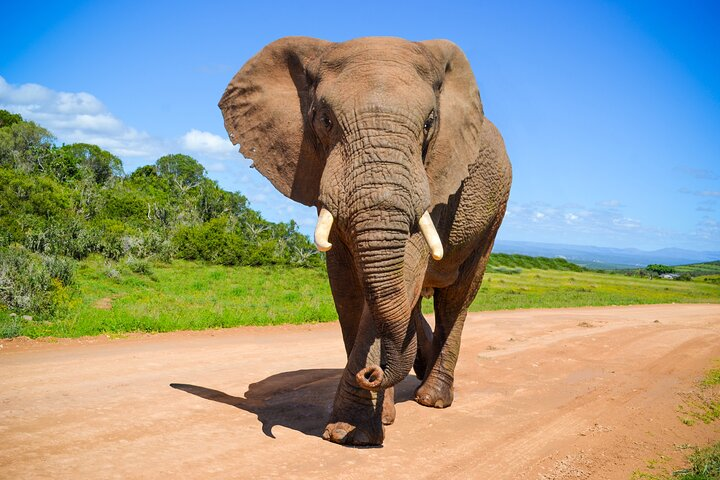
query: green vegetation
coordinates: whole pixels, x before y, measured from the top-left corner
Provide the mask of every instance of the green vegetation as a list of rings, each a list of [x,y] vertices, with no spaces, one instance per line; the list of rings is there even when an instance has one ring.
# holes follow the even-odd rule
[[[490,272],[505,268],[554,270],[563,271],[576,271],[574,272],[586,271],[587,269],[561,258],[534,257],[516,254],[507,254],[497,253],[491,255],[488,265],[488,271]],[[503,272],[504,273],[519,273],[519,271]]]
[[[152,264],[146,261],[129,258],[119,262],[111,261],[95,255],[82,262],[76,273],[76,293],[69,303],[69,311],[62,317],[53,322],[24,322],[21,334],[33,337],[44,336],[72,337],[105,333],[116,334],[135,331],[161,332],[185,329],[196,330],[244,325],[261,325],[331,321],[337,318],[326,275],[321,269],[285,268],[278,266],[249,267],[241,266],[232,267],[180,260],[168,264],[159,262]]]
[[[247,205],[245,196],[221,190],[194,158],[180,154],[167,155],[127,175],[117,157],[92,144],[55,145],[53,135],[42,127],[0,109],[0,336],[71,336],[138,331],[155,332],[186,329],[335,320],[336,316],[322,257],[294,223],[269,223]],[[470,309],[481,310],[683,302],[720,302],[720,285],[711,281],[678,282],[593,272],[560,258],[531,257],[520,255],[492,254],[482,290]],[[432,312],[432,300],[423,303],[425,312]]]
[[[555,308],[560,307],[616,305],[701,302],[714,303],[720,302],[720,290],[719,286],[694,282],[680,282],[668,280],[641,278],[595,272],[572,272],[553,270],[524,270],[510,275],[489,271],[486,275],[479,293],[471,307],[473,311],[521,308]]]
[[[720,480],[720,441],[702,448],[686,446],[681,446],[680,449],[693,448],[693,453],[688,456],[687,461],[690,467],[669,472],[668,467],[671,457],[663,455],[658,459],[647,462],[647,469],[654,472],[638,471],[633,473],[631,480]],[[714,366],[706,373],[704,378],[698,382],[695,390],[684,395],[683,403],[679,408],[682,415],[680,419],[682,423],[691,427],[697,419],[706,423],[710,423],[720,418],[720,360],[716,360]]]
[[[670,273],[674,273],[676,270],[672,267],[660,264],[651,264],[646,267],[646,270],[650,272],[654,273],[658,275]]]
[[[243,194],[224,191],[205,175],[205,170],[194,158],[180,154],[167,155],[129,175],[125,174],[120,159],[94,145],[80,144],[57,146],[51,133],[35,123],[24,121],[19,115],[0,110],[0,320],[5,337],[24,330],[16,319],[31,316],[37,324],[57,319],[68,309],[73,277],[64,273],[74,270],[76,262],[96,253],[110,260],[123,262],[139,274],[152,262],[168,262],[174,259],[200,260],[223,265],[277,265],[324,268],[324,260],[306,237],[299,233],[294,222],[277,224],[265,221],[259,213],[249,208]]]
[[[707,387],[720,386],[720,361],[717,361],[715,367],[710,369],[706,374],[705,378],[702,380],[701,384],[703,387]]]
[[[689,281],[694,279],[710,283],[720,284],[720,261],[710,262],[669,267],[664,265],[655,264],[639,269],[618,269],[608,273],[620,273],[631,276],[654,278],[664,274],[672,274],[676,275],[675,280],[685,281]]]
[[[95,254],[80,262],[74,273],[74,289],[66,298],[65,307],[50,321],[26,321],[14,316],[12,335],[76,337],[75,336],[138,331],[149,332],[254,325],[334,321],[337,317],[326,274],[322,269],[290,268],[283,266],[227,266],[195,261],[177,260],[168,263],[129,256],[117,261]],[[592,272],[574,272],[532,269],[521,270],[517,273],[487,272],[480,292],[471,307],[473,311],[508,309],[684,302],[720,302],[720,287],[710,284],[630,277]],[[424,300],[423,307],[426,313],[432,313],[432,300]],[[503,267],[514,272],[517,267]]]
[[[693,451],[687,458],[688,467],[678,470],[672,471],[668,471],[667,464],[672,458],[663,455],[657,460],[648,461],[647,469],[655,472],[651,473],[644,471],[635,471],[631,477],[631,480],[720,480],[720,442],[702,448],[694,448]]]
[[[720,418],[720,361],[717,361],[715,367],[707,372],[705,377],[699,384],[697,389],[687,394],[683,395],[683,402],[678,408],[681,421],[686,425],[691,426],[699,421],[708,424]]]
[[[678,266],[673,267],[677,273],[687,273],[694,277],[702,276],[715,275],[720,275],[720,261],[716,261],[712,262],[709,262],[697,264],[684,265]]]

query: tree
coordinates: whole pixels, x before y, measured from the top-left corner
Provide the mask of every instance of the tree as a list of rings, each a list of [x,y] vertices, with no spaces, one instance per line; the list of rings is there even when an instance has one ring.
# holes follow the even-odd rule
[[[193,158],[187,155],[181,154],[170,154],[162,157],[157,160],[155,165],[159,176],[166,178],[183,192],[200,185],[205,175],[205,168]]]
[[[38,171],[45,172],[52,157],[55,138],[49,131],[32,122],[20,121],[0,127],[0,166],[20,169],[27,172]]]
[[[669,266],[664,265],[660,264],[651,264],[646,267],[646,270],[652,273],[659,275],[671,273],[675,273],[675,269]]]
[[[96,184],[104,184],[113,177],[120,177],[124,175],[122,163],[119,158],[95,145],[80,143],[65,145],[55,150],[54,154],[53,169],[55,174],[61,181],[72,178],[90,177]]]
[[[13,124],[18,123],[23,121],[21,115],[11,113],[5,110],[0,109],[0,128],[9,126]]]

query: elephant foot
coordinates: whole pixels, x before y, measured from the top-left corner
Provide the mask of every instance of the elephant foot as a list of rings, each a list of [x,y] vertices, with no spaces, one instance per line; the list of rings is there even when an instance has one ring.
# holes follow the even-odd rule
[[[342,445],[365,446],[377,446],[382,445],[384,438],[384,426],[381,424],[377,425],[373,424],[358,424],[354,425],[346,422],[334,422],[327,425],[323,434],[323,439]]]
[[[384,438],[384,425],[385,421],[393,422],[394,416],[393,390],[389,389],[384,391],[374,392],[362,389],[356,386],[355,379],[346,373],[341,381],[330,418],[323,434],[323,438],[334,443],[357,446],[375,446],[382,445]],[[391,405],[392,414],[386,417],[385,410],[386,405]]]
[[[390,387],[384,391],[384,395],[382,409],[382,425],[390,425],[394,423],[396,415],[396,412],[394,398],[394,387]]]
[[[430,407],[439,408],[447,408],[452,404],[454,397],[452,384],[447,384],[435,379],[429,378],[416,390],[415,399],[419,404]]]

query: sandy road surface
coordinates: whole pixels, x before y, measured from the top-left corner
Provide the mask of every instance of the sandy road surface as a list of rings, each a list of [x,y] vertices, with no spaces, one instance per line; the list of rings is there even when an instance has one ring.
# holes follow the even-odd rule
[[[388,428],[383,448],[347,448],[324,442],[320,437],[345,357],[338,324],[233,329],[218,331],[129,336],[123,339],[94,338],[40,342],[25,340],[4,341],[0,350],[0,478],[327,478],[628,479],[632,471],[664,453],[683,458],[673,445],[701,444],[720,439],[720,424],[687,426],[679,422],[676,409],[696,381],[720,354],[720,305],[647,306],[474,313],[466,324],[457,376],[455,404],[445,411],[422,407],[411,400],[417,379],[408,377],[399,388],[396,424]]]

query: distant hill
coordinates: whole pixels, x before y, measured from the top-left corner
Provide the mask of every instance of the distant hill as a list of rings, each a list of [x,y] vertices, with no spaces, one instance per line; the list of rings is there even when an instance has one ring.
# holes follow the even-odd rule
[[[650,264],[681,265],[712,262],[720,259],[720,251],[709,251],[701,252],[675,248],[668,248],[651,251],[647,251],[631,248],[614,248],[515,241],[497,241],[493,251],[497,253],[518,254],[533,256],[558,257],[588,268],[617,269],[623,269],[633,267],[643,267]]]
[[[517,254],[492,253],[488,263],[488,272],[498,271],[502,273],[518,273],[523,269],[557,270],[562,271],[573,271],[577,272],[586,270],[585,268],[562,258],[536,257]]]
[[[720,275],[720,261],[713,261],[715,262],[710,262],[694,264],[676,266],[675,271],[679,273],[687,273],[693,276],[716,276]]]

